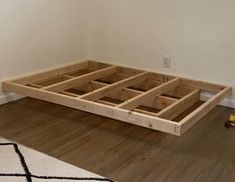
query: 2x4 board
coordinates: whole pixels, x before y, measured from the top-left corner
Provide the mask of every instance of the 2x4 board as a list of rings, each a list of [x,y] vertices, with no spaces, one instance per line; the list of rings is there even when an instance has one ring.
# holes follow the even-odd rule
[[[136,125],[180,136],[217,105],[225,95],[231,93],[231,87],[168,75],[150,72],[129,68],[92,61],[87,61],[80,63],[71,65],[24,77],[9,81],[3,81],[3,90],[7,92],[14,92],[23,95],[78,109],[84,111],[104,116]],[[200,101],[200,96],[202,91],[214,93],[212,98],[204,102]]]

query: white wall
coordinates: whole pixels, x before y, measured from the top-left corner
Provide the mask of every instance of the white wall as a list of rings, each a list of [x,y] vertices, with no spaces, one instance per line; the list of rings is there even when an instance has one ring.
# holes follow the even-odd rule
[[[87,46],[88,10],[88,4],[87,0],[0,0],[0,81],[25,74],[68,63],[75,60],[87,59]],[[1,93],[0,95],[0,103],[1,101]]]
[[[145,1],[141,0],[0,0],[0,81],[32,72],[60,65],[69,63],[74,60],[79,60],[86,59],[89,52],[89,57],[93,59],[145,69],[161,72],[167,72],[178,75],[226,84],[233,86],[235,89],[234,73],[235,63],[234,59],[235,55],[235,26],[234,22],[235,16],[235,1],[231,0],[199,0],[195,1],[181,0],[177,1],[169,0],[149,0]],[[172,69],[167,69],[162,68],[161,55],[170,55],[172,58]],[[1,87],[0,89],[0,104],[1,102]]]
[[[235,88],[235,33],[235,0],[194,0],[196,1],[180,0],[177,1],[171,0],[91,0],[89,14],[90,18],[89,27],[90,39],[89,37],[90,58],[120,64],[156,71],[172,73],[178,75],[215,82],[231,85]],[[172,58],[172,69],[167,69],[162,68],[161,55],[170,55]]]

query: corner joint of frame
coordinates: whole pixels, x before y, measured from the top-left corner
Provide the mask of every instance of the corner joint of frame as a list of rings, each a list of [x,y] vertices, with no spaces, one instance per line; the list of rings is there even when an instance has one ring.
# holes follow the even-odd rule
[[[176,124],[175,127],[175,132],[174,130],[175,134],[175,135],[180,136],[181,136],[182,132],[181,134],[181,125],[180,124]]]

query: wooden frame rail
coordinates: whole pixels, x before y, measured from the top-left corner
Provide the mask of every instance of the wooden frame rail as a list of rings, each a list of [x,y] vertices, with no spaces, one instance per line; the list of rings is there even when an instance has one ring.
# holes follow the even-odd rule
[[[80,63],[66,66],[8,81],[2,83],[4,92],[12,92],[62,105],[103,116],[108,117],[128,123],[172,134],[179,136],[184,133],[211,110],[221,101],[223,97],[231,92],[231,87],[195,80],[157,73],[152,73],[140,70],[128,68],[92,61],[87,61]],[[215,93],[213,97],[196,108],[192,107],[200,101],[201,90]],[[182,119],[178,120],[179,116]]]

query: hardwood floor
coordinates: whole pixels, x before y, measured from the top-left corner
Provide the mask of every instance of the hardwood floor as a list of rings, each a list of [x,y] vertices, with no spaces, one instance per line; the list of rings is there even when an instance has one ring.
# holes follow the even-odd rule
[[[180,137],[150,130],[95,115],[41,101],[29,98],[25,98],[16,102],[0,106],[0,135],[8,139],[16,141],[24,145],[42,152],[59,159],[93,172],[121,182],[159,182],[165,181],[174,182],[204,181],[208,182],[227,181],[235,181],[235,128],[225,129],[224,124],[229,114],[235,113],[235,110],[219,106],[217,107],[184,135]]]

